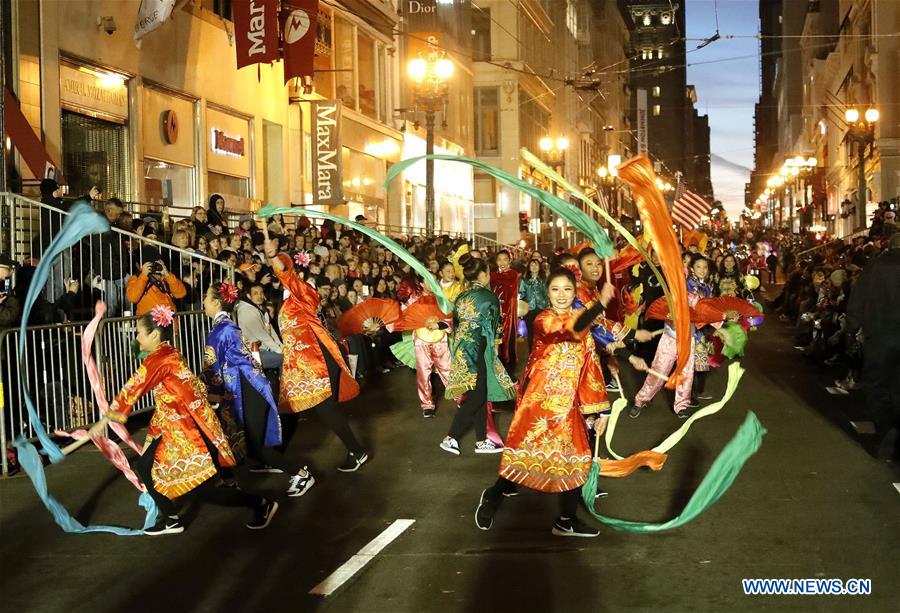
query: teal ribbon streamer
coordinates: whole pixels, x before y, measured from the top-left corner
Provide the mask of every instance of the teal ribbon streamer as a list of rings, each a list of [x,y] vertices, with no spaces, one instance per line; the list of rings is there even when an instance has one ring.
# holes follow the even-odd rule
[[[435,154],[435,155],[410,158],[393,165],[388,171],[384,185],[387,189],[389,184],[406,169],[420,161],[430,159],[465,163],[486,173],[534,198],[539,202],[570,223],[579,230],[593,242],[595,250],[601,258],[610,258],[613,254],[613,244],[604,230],[594,219],[576,207],[557,196],[543,190],[507,172],[480,161],[462,156]]]
[[[658,532],[679,527],[690,522],[708,509],[730,488],[746,462],[760,448],[765,430],[754,413],[750,411],[736,434],[719,455],[702,481],[680,514],[667,522],[656,524],[624,520],[601,515],[594,511],[595,495],[598,483],[600,468],[598,464],[594,462],[587,481],[582,489],[582,496],[588,509],[597,520],[617,530],[625,532],[643,533]]]
[[[32,308],[48,280],[54,259],[88,235],[109,231],[110,225],[106,218],[96,213],[90,205],[80,202],[72,207],[66,220],[60,231],[45,251],[35,272],[24,301],[18,342],[19,364],[19,380],[30,422],[45,453],[53,463],[59,463],[66,457],[49,436],[41,421],[31,396],[26,375],[28,366],[25,362],[26,329]],[[50,494],[42,461],[36,448],[21,436],[14,440],[20,464],[30,479],[41,501],[51,514],[57,524],[67,533],[105,532],[123,536],[141,535],[143,531],[104,525],[83,525],[74,518],[63,505]],[[145,527],[154,525],[156,518],[156,507],[150,495],[145,492],[139,497],[139,504],[146,510]]]
[[[310,217],[328,219],[352,228],[374,239],[387,248],[417,272],[423,279],[435,297],[439,307],[445,314],[453,311],[453,303],[447,299],[434,275],[426,269],[424,265],[394,240],[377,231],[345,218],[321,211],[292,207],[278,207],[271,205],[266,205],[257,211],[257,216],[261,218],[267,218],[277,214],[288,215],[306,215]]]

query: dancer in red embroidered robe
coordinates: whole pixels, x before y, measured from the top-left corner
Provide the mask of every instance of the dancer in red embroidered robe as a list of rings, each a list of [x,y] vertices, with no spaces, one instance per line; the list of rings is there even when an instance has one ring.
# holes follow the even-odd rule
[[[497,271],[490,274],[490,280],[491,290],[499,297],[502,321],[501,342],[498,353],[501,361],[511,375],[516,363],[516,332],[518,301],[519,277],[518,273],[510,267],[511,258],[508,251],[502,250],[496,256]]]

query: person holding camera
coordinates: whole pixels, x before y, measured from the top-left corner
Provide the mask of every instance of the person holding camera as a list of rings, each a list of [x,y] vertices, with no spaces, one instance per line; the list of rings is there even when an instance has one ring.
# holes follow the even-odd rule
[[[162,260],[146,261],[141,265],[140,272],[130,277],[127,284],[126,293],[127,299],[136,305],[136,315],[139,317],[148,312],[157,306],[163,305],[175,310],[175,300],[184,298],[187,292],[185,286],[179,278],[169,272]]]

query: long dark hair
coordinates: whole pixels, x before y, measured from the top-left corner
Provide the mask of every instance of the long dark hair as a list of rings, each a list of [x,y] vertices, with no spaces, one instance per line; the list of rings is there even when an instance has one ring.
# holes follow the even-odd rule
[[[530,259],[526,267],[525,276],[526,279],[535,279],[544,280],[543,266],[541,261],[534,259]],[[532,263],[536,263],[538,267],[537,273],[532,273],[530,267]]]
[[[468,253],[462,255],[459,259],[459,263],[463,269],[463,275],[466,281],[471,282],[475,282],[482,271],[483,272],[487,273],[489,269],[486,261],[481,258],[475,258]]]
[[[220,194],[214,194],[209,197],[207,212],[207,221],[208,225],[213,225],[226,226],[225,221],[222,215],[218,210],[216,206],[216,201],[220,199],[225,200]]]
[[[577,281],[574,273],[567,268],[561,267],[553,270],[548,276],[546,282],[548,289],[550,284],[555,278],[561,277],[565,277],[572,283],[573,287],[577,287]]]

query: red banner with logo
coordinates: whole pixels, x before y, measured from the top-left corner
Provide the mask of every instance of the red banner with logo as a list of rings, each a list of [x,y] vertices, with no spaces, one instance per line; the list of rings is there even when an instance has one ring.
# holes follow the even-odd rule
[[[295,77],[314,76],[314,59],[317,30],[318,0],[282,0],[282,30],[284,61],[284,77],[286,82]]]
[[[278,31],[278,0],[233,0],[233,11],[234,29],[237,63],[238,69],[249,65],[274,62],[280,58]]]

